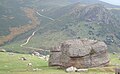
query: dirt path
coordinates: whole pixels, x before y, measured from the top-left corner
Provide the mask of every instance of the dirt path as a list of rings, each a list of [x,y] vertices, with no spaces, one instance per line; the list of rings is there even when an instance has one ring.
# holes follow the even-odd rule
[[[31,36],[29,36],[25,43],[21,44],[20,46],[22,47],[26,45],[27,43],[28,45],[28,43],[33,36],[34,36],[37,31],[34,31]]]
[[[36,12],[38,15],[44,17],[53,21],[54,21],[56,20],[52,18],[41,14],[38,12]]]
[[[40,22],[36,16],[35,15],[35,10],[30,8],[23,8],[24,13],[25,11],[26,17],[28,17],[30,19],[32,23],[28,24],[28,23],[22,26],[18,27],[13,27],[9,29],[10,32],[11,33],[5,36],[0,39],[0,45],[4,45],[7,41],[8,42],[12,40],[17,36],[29,31],[36,28],[38,25],[39,23],[40,25]]]
[[[28,44],[30,40],[35,34],[37,31],[34,31],[31,36],[28,37],[25,43],[21,44],[20,46],[22,47]],[[39,13],[40,12],[36,12],[39,16],[44,17],[51,20],[51,21],[55,21],[56,20],[50,17],[48,17]],[[36,48],[30,47],[30,48],[34,49],[38,49]],[[29,47],[28,46],[28,48],[29,48]]]
[[[27,38],[26,42],[20,45],[22,47],[31,49],[38,50],[49,51],[49,50],[40,49],[38,48],[30,47],[24,46],[28,44],[31,39],[35,34],[37,31],[37,30],[33,32],[32,35],[31,35]],[[50,17],[48,17],[39,13],[40,12],[36,12],[39,16],[49,19],[52,21],[54,21],[56,20]]]

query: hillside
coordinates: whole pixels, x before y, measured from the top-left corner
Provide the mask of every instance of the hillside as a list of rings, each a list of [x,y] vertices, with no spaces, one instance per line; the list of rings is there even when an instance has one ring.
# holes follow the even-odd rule
[[[0,14],[1,12],[0,17],[1,26],[0,29],[0,45],[5,45],[3,44],[7,43],[11,41],[19,35],[23,34],[27,32],[36,28],[36,27],[40,25],[40,20],[38,20],[36,12],[38,11],[36,10],[42,10],[43,8],[47,11],[44,12],[51,10],[49,9],[60,7],[62,4],[59,4],[61,5],[57,5],[56,3],[60,3],[59,1],[55,0],[51,1],[53,2],[45,0],[47,1],[47,2],[43,4],[44,1],[37,0],[33,1],[25,0],[27,1],[21,0],[13,0],[11,1],[7,0],[3,0],[5,1],[0,1],[0,11],[1,9]],[[62,2],[63,6],[67,4],[70,4],[66,1]],[[41,4],[43,5],[40,5]]]
[[[12,1],[14,2],[9,4],[9,1],[5,0],[7,1],[2,2],[5,4],[4,6],[3,4],[3,7],[5,7],[5,9],[0,9],[3,10],[4,13],[0,15],[2,16],[0,20],[1,22],[1,26],[0,31],[1,29],[0,33],[1,31],[0,35],[1,33],[0,37],[1,35],[0,40],[0,45],[4,45],[3,44],[10,41],[18,35],[19,35],[28,31],[32,29],[36,28],[36,27],[39,23],[38,19],[37,18],[36,16],[35,18],[35,10],[30,8],[24,7],[21,8],[21,5],[16,1]],[[8,4],[9,5],[5,6],[6,4]],[[17,5],[15,4],[18,3]]]
[[[106,7],[107,8],[120,8],[120,6],[114,5],[104,2],[100,0],[69,0],[72,2],[77,3],[75,2],[80,2],[82,4],[88,4],[86,5],[93,4],[97,4],[95,3],[100,4]]]
[[[51,0],[36,0],[32,1],[28,0],[13,0],[11,1],[5,0],[0,2],[0,14],[0,22],[1,20],[0,29],[0,45],[8,51],[18,52],[25,53],[29,53],[34,50],[37,49],[37,50],[42,49],[49,49],[54,46],[65,40],[69,39],[80,38],[85,38],[101,40],[105,42],[109,47],[109,51],[120,51],[119,49],[120,45],[120,31],[119,33],[120,25],[120,15],[119,6],[112,5],[98,0],[91,0],[93,1],[87,0],[78,0],[74,2],[73,1],[73,0],[64,0],[60,1],[56,0],[49,1]],[[20,47],[23,43],[24,47]]]
[[[119,20],[120,18],[115,16],[112,10],[109,10],[104,7],[101,5],[96,4],[87,6],[84,6],[78,3],[76,4],[71,6],[70,8],[68,7],[63,8],[54,12],[56,13],[55,16],[59,11],[64,12],[63,14],[59,14],[56,16],[61,16],[59,17],[54,17],[57,19],[54,21],[50,22],[45,25],[44,24],[44,28],[39,30],[35,37],[32,39],[28,45],[28,46],[32,46],[36,47],[38,46],[37,44],[35,45],[31,43],[39,43],[40,46],[38,48],[42,47],[45,48],[50,48],[52,46],[56,45],[58,43],[67,39],[71,39],[79,37],[82,38],[96,39],[101,40],[107,43],[109,47],[110,52],[111,51],[119,51],[119,37],[118,39],[120,25],[119,24],[120,20]],[[39,37],[39,40],[34,40],[37,39],[38,39]],[[67,11],[65,10],[68,9]],[[117,49],[112,49],[115,48]]]
[[[79,68],[73,72],[71,70],[70,74],[114,74],[117,67],[118,68],[119,67],[120,59],[120,6],[114,5],[107,3],[103,2],[100,0],[1,0],[0,3],[0,59],[0,74],[69,74],[67,70],[72,68],[73,67]],[[85,69],[85,72],[81,71]]]

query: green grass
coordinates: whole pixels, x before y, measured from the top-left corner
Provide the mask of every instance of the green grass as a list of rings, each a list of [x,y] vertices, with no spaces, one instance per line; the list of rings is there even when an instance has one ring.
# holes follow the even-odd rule
[[[43,35],[44,34],[40,35],[36,34],[36,35],[32,37],[30,41],[29,41],[27,45],[25,45],[26,47],[41,48],[46,48],[47,49],[57,45],[59,45],[57,44],[65,40],[69,39],[71,39],[62,32],[56,32],[54,33],[47,33]],[[35,49],[26,49],[19,46],[24,43],[26,43],[24,42],[28,39],[24,39],[24,40],[14,42],[10,44],[8,44],[4,46],[1,47],[8,51],[11,51],[17,53],[15,52],[20,53],[28,53],[33,50]]]
[[[9,71],[7,70],[11,71],[15,70],[14,71],[18,69],[21,70],[27,69],[30,68],[26,65],[30,62],[33,63],[33,68],[37,67],[46,66],[47,66],[47,63],[46,62],[42,60],[37,57],[31,56],[31,55],[17,54],[11,55],[8,53],[0,53],[0,59],[1,57],[0,64],[0,71]],[[26,57],[27,59],[27,61],[24,61],[20,60],[20,57]]]
[[[69,73],[66,73],[64,70],[55,68],[56,67],[48,67],[48,62],[45,61],[38,58],[39,57],[29,55],[27,54],[16,54],[16,53],[13,55],[8,55],[10,54],[6,52],[2,53],[4,52],[0,52],[0,59],[1,57],[0,62],[0,74],[65,74],[69,74]],[[115,67],[109,66],[111,67],[99,68],[90,68],[88,72],[84,72],[84,73],[83,72],[79,73],[70,73],[70,74],[114,74],[113,68]],[[120,61],[117,56],[119,55],[116,55],[110,54],[111,63],[109,64],[119,64],[120,62]],[[21,57],[26,57],[27,59],[27,61],[23,61],[18,59]],[[38,71],[34,71],[32,70],[36,68],[41,69],[43,69]],[[33,65],[31,68],[30,66],[29,68],[28,63],[32,63]]]
[[[120,62],[119,58],[120,54],[113,55],[111,54],[110,56],[111,60],[110,58],[111,64],[120,64]]]
[[[29,46],[37,48],[46,47],[46,48],[50,48],[54,46],[59,45],[57,44],[65,40],[69,39],[69,37],[68,37],[61,31],[62,32],[49,33],[49,32],[42,35],[35,35],[26,46],[28,46],[29,48]]]
[[[6,46],[2,46],[2,48],[3,48],[7,51],[18,53],[27,53],[29,51],[25,50],[24,51],[24,47],[23,49],[20,45],[24,43],[26,41],[24,40],[20,41],[14,42],[13,43],[5,45]]]

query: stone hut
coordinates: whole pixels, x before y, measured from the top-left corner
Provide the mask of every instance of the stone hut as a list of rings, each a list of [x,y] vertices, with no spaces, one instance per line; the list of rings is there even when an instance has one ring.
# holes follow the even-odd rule
[[[63,42],[58,46],[53,48],[50,53],[49,64],[49,66],[58,66],[66,68],[69,67],[73,66],[77,68],[88,68],[92,67],[107,66],[109,63],[109,61],[107,49],[108,49],[106,44],[103,42],[96,40],[80,39],[76,39],[72,40],[68,40]]]

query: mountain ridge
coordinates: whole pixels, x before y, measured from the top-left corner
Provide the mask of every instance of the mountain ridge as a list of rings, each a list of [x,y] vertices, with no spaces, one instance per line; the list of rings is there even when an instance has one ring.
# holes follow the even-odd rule
[[[44,0],[43,1],[37,0],[33,1],[22,1],[25,3],[20,3],[19,9],[17,8],[14,9],[13,5],[12,8],[15,11],[19,10],[18,13],[19,14],[23,16],[23,14],[21,13],[25,13],[20,9],[27,8],[29,8],[33,10],[34,14],[33,15],[29,14],[29,12],[30,11],[24,12],[28,14],[24,15],[26,18],[22,19],[27,21],[26,23],[32,26],[30,28],[29,30],[25,29],[25,31],[19,34],[15,35],[15,37],[9,40],[3,39],[1,38],[6,36],[7,38],[6,34],[0,36],[0,40],[5,40],[5,44],[2,47],[8,50],[9,51],[26,52],[32,51],[32,49],[21,48],[20,45],[25,42],[32,33],[37,29],[37,31],[35,34],[29,41],[25,46],[28,47],[30,46],[31,47],[39,49],[49,49],[52,47],[53,47],[63,41],[69,39],[82,38],[95,39],[103,41],[107,44],[111,52],[112,51],[120,51],[119,49],[120,39],[119,31],[120,27],[119,23],[120,23],[119,11],[117,8],[117,13],[115,8],[109,9],[101,4],[97,3],[98,4],[82,4],[79,2],[74,4],[69,1],[65,0],[63,4],[62,5],[58,5],[54,4],[55,2],[60,3],[62,2],[54,0],[47,4],[47,1],[44,5]],[[20,25],[17,24],[23,24],[18,22],[17,22],[15,26],[12,25],[14,24],[6,24],[6,29],[11,28],[17,27],[19,28],[23,26],[26,26],[26,24]],[[35,23],[35,21],[38,22],[40,22],[40,24]],[[49,18],[55,19],[53,20],[47,19]],[[32,25],[32,24],[35,24],[33,28]],[[17,32],[19,31],[15,30],[13,31]],[[4,30],[1,29],[3,32],[4,34]],[[14,12],[12,11],[10,9],[10,12]],[[9,50],[10,48],[14,50]],[[18,18],[20,17],[16,16],[14,17],[18,17]],[[13,47],[15,48],[11,48],[11,46]],[[18,2],[20,1],[18,0],[17,0]],[[53,4],[50,3],[54,2],[53,3]],[[1,13],[3,12],[1,11],[0,11]],[[34,16],[34,17],[30,17],[32,16]]]
[[[120,8],[120,6],[118,5],[116,5],[104,2],[100,0],[70,0],[75,3],[78,2],[80,2],[82,4],[96,4],[96,3],[106,6],[104,7],[113,8]]]

